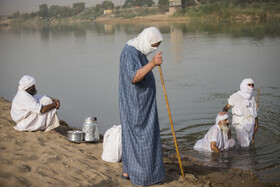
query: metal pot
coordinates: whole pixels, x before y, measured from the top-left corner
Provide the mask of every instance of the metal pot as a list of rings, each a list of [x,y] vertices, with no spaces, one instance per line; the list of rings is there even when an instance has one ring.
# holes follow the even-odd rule
[[[100,139],[99,136],[99,130],[97,122],[97,118],[95,117],[87,117],[85,120],[84,124],[83,125],[83,132],[85,132],[84,140],[87,142],[95,142],[99,140]]]
[[[77,131],[67,131],[67,139],[70,141],[74,142],[78,142],[78,143],[84,140],[84,134],[86,134],[82,131],[81,131],[75,130]]]

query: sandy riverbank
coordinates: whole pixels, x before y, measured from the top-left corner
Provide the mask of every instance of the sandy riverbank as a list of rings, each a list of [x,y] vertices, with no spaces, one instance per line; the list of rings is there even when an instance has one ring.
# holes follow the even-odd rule
[[[155,14],[157,15],[139,16],[127,19],[125,18],[116,18],[112,16],[114,15],[103,15],[93,20],[94,22],[105,23],[144,23],[163,22],[189,22],[190,18],[186,17],[177,17],[167,14]]]
[[[55,25],[63,23],[64,24],[69,24],[86,23],[90,23],[92,22],[105,24],[128,23],[134,23],[149,24],[153,23],[154,24],[168,22],[189,22],[190,19],[187,17],[176,17],[166,14],[161,14],[145,16],[141,16],[130,18],[117,18],[112,14],[108,14],[106,15],[102,15],[93,20],[87,19],[89,20],[85,20],[77,18],[69,17],[70,18],[54,19],[49,19],[48,21],[40,19],[39,17],[35,17],[35,18],[20,22],[17,20],[12,19],[0,20],[0,26],[2,27],[6,27],[13,24],[17,24],[21,23],[22,24],[35,25],[42,22],[46,23],[47,22],[51,25]]]
[[[20,132],[13,129],[15,123],[11,120],[10,113],[11,102],[0,97],[0,186],[90,186],[133,186],[130,181],[119,178],[122,172],[122,163],[109,163],[101,160],[101,156],[103,148],[102,141],[95,143],[82,143],[78,144],[70,142],[64,138],[69,127],[62,125],[56,129],[57,133],[54,134],[41,132]],[[222,170],[218,168],[212,168],[204,166],[200,163],[195,162],[193,158],[182,158],[182,162],[185,174],[186,182],[184,183],[181,175],[178,163],[176,158],[164,158],[166,177],[162,185],[154,185],[163,187],[200,186],[211,186],[220,187],[225,186],[254,187],[267,186],[268,184],[261,183],[251,172],[243,171],[239,169]],[[280,186],[280,184],[272,184],[276,186]]]

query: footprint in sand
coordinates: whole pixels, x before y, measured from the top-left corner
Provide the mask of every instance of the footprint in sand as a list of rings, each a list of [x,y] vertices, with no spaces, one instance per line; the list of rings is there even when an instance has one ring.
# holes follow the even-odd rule
[[[38,140],[40,145],[45,146],[46,146],[46,142],[47,142],[45,138],[39,137],[36,139]]]
[[[17,168],[17,171],[21,173],[26,173],[31,171],[32,170],[30,166],[22,164],[23,165],[19,165]]]

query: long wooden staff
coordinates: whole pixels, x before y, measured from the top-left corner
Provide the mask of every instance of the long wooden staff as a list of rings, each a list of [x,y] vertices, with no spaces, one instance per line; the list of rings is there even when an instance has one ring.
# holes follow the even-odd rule
[[[183,169],[181,161],[180,154],[178,149],[176,137],[175,133],[172,119],[169,105],[167,96],[165,86],[162,72],[161,67],[159,64],[158,68],[159,66],[159,71],[161,79],[161,81],[162,85],[165,98],[167,108],[170,122],[171,127],[174,141],[176,150],[179,163],[181,171],[182,176],[185,182],[185,178]]]
[[[258,93],[256,107],[256,111],[258,108],[259,99],[260,91],[260,86],[258,89]],[[254,144],[254,138],[255,134],[254,132],[252,140],[252,144]]]
[[[260,86],[258,89],[258,94],[256,106],[256,111],[258,108],[259,99],[260,91]]]

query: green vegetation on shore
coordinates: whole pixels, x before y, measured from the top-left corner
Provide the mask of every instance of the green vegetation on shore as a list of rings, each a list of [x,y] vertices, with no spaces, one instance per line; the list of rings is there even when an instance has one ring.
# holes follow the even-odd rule
[[[101,17],[105,14],[111,19],[117,18],[128,19],[135,17],[159,14],[164,13],[168,11],[168,0],[158,0],[158,6],[151,6],[154,4],[152,0],[145,0],[146,5],[142,3],[145,1],[133,0],[126,0],[123,6],[115,6],[112,2],[107,0],[102,3],[91,7],[86,8],[84,2],[74,3],[72,7],[60,6],[54,5],[48,8],[46,4],[39,5],[39,10],[36,12],[21,14],[18,11],[13,14],[14,23],[30,22],[41,23],[68,22],[69,20],[86,21],[91,21],[97,18]],[[280,20],[280,1],[276,0],[182,0],[183,8],[175,13],[172,17],[187,17],[200,22],[210,21],[227,22],[246,22],[250,21],[263,22],[273,19]]]
[[[186,16],[196,20],[197,21],[228,21],[232,22],[247,21],[255,21],[262,22],[266,21],[270,19],[276,19],[280,21],[280,1],[266,0],[265,1],[259,0],[231,0],[233,1],[225,0],[212,0],[212,3],[199,3],[199,5],[187,7],[175,13],[174,16]]]

